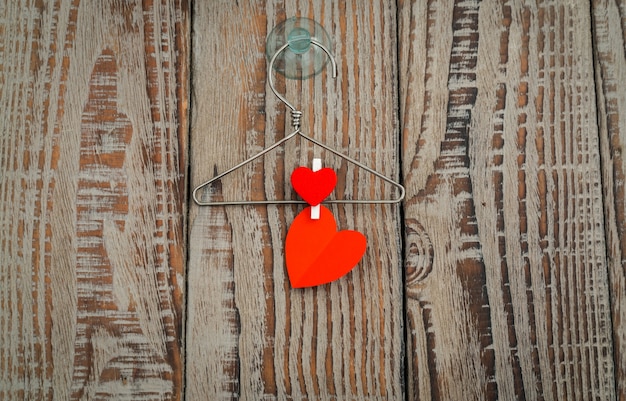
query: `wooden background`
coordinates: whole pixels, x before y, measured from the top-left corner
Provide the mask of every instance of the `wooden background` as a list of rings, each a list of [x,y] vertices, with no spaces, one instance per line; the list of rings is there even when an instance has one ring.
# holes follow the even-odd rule
[[[626,138],[626,5],[623,1],[357,1],[139,1],[22,0],[0,2],[0,400],[98,399],[131,400],[626,400],[626,162],[621,154]],[[264,46],[269,30],[290,16],[305,16],[320,22],[331,35],[339,72],[335,80],[326,74],[301,82],[277,78],[278,89],[303,112],[303,131],[406,185],[407,200],[396,206],[333,206],[340,228],[359,229],[369,240],[363,262],[339,281],[312,289],[291,289],[286,276],[283,247],[287,230],[300,207],[197,207],[190,199],[191,188],[282,138],[290,124],[284,105],[269,91]],[[281,199],[295,196],[287,180],[293,168],[319,156],[338,172],[337,198],[392,196],[389,186],[322,150],[294,140],[200,194],[206,199]]]

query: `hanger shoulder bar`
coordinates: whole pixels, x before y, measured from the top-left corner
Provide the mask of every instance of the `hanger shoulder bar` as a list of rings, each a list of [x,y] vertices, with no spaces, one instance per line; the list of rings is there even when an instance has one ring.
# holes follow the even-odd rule
[[[192,197],[195,203],[200,206],[217,206],[240,205],[269,205],[306,204],[305,202],[296,200],[273,200],[251,201],[225,201],[209,202],[198,200],[198,191],[225,176],[269,152],[298,134],[305,139],[344,159],[379,178],[394,187],[398,190],[398,195],[395,199],[355,200],[348,199],[342,200],[329,200],[321,203],[324,204],[396,204],[400,202],[404,199],[406,192],[404,187],[400,184],[390,179],[373,169],[313,138],[305,135],[298,129],[289,135],[253,156],[196,187],[192,193]]]
[[[265,149],[240,163],[207,181],[199,185],[193,190],[192,195],[193,200],[200,206],[217,205],[215,202],[204,202],[199,200],[197,196],[198,191],[216,181],[262,156],[289,140],[299,133],[299,128],[293,132]],[[243,204],[241,203],[227,203],[230,204]],[[250,204],[249,203],[242,203],[244,204]]]

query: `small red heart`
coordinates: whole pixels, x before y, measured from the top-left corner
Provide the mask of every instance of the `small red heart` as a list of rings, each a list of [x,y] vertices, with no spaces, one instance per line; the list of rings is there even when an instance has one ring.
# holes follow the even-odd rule
[[[298,167],[293,172],[291,176],[291,182],[294,189],[309,205],[315,206],[321,203],[334,189],[337,181],[336,173],[331,168],[323,168],[315,172],[306,167]]]
[[[314,286],[328,283],[337,279],[348,273],[361,260],[366,248],[366,237],[358,231],[344,230],[337,232],[336,223],[333,215],[325,206],[320,206],[320,218],[313,220],[310,216],[310,207],[305,208],[294,220],[287,234],[285,247],[286,263],[289,278],[293,288],[300,288]]]

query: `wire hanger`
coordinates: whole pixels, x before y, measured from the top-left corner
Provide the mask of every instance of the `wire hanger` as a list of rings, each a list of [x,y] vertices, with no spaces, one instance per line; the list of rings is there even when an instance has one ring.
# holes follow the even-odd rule
[[[355,165],[379,178],[394,187],[398,190],[398,196],[392,199],[358,200],[329,200],[322,202],[325,204],[395,204],[401,202],[405,196],[405,188],[400,184],[390,179],[373,169],[338,151],[303,133],[300,128],[300,120],[303,113],[298,110],[281,95],[277,91],[274,85],[272,74],[272,68],[279,54],[284,51],[289,47],[289,43],[285,43],[276,52],[271,59],[268,68],[269,71],[268,78],[270,88],[275,95],[291,110],[292,120],[292,124],[295,129],[292,133],[253,156],[240,163],[196,187],[192,193],[193,200],[200,206],[250,205],[289,204],[305,204],[307,202],[296,200],[224,201],[212,202],[203,201],[198,199],[198,191],[258,158],[262,156],[296,136],[299,136]],[[336,79],[337,73],[337,67],[335,59],[329,50],[315,38],[310,38],[310,43],[318,47],[326,53],[330,60],[332,65],[332,76]]]

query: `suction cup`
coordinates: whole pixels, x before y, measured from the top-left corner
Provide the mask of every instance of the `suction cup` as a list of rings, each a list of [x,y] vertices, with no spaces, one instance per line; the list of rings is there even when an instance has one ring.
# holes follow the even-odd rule
[[[273,65],[274,70],[288,78],[301,80],[309,78],[321,72],[329,59],[325,52],[316,45],[311,44],[312,37],[327,48],[331,47],[330,37],[323,27],[313,20],[306,18],[294,17],[284,21],[275,27],[268,36],[266,44],[266,55],[269,61],[280,47],[288,43],[289,47],[278,55]]]

